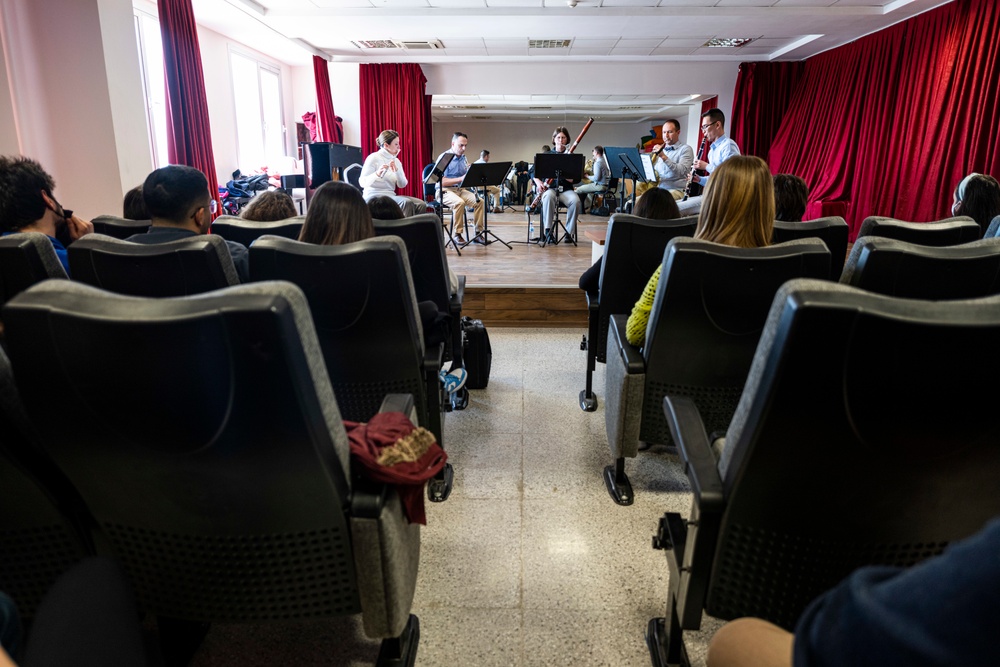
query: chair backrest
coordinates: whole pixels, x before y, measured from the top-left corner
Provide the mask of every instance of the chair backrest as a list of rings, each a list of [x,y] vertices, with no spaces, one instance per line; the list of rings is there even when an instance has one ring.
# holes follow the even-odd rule
[[[617,192],[619,181],[618,177],[610,177],[607,186],[605,195],[610,194]]]
[[[225,240],[220,236],[200,235],[160,244],[139,244],[91,233],[70,245],[69,260],[74,280],[120,294],[133,296],[160,297],[183,296],[205,292],[240,283]]]
[[[993,218],[984,235],[984,238],[991,238],[995,237],[1000,236],[1000,215]]]
[[[121,239],[125,239],[133,235],[147,232],[151,226],[151,220],[133,220],[111,215],[100,215],[93,218],[91,221],[94,226],[94,232],[115,238]]]
[[[820,238],[827,246],[831,253],[831,279],[835,281],[840,278],[847,255],[849,226],[841,216],[830,216],[807,221],[795,222],[775,221],[772,239],[775,244],[803,238]]]
[[[22,617],[31,618],[40,602],[59,576],[86,555],[93,552],[93,547],[83,527],[85,512],[79,496],[66,479],[26,434],[27,426],[7,355],[0,348],[0,505],[3,509],[0,513],[0,589],[13,599]],[[61,418],[56,407],[52,418]]]
[[[432,184],[423,183],[424,200],[429,201],[435,199],[436,195],[436,186]],[[430,163],[424,167],[422,171],[422,181],[425,181],[427,177],[431,172],[436,164],[434,163]]]
[[[25,289],[37,283],[50,278],[67,279],[68,277],[56,254],[51,242],[45,234],[31,232],[11,234],[0,237],[0,306]]]
[[[145,299],[118,296],[76,283],[50,281],[23,293],[7,306],[9,352],[27,412],[48,453],[78,489],[128,573],[142,603],[150,613],[193,620],[240,621],[305,618],[357,613],[360,607],[347,511],[351,494],[347,440],[324,368],[307,302],[299,289],[285,282],[242,285],[193,298]],[[52,404],[53,387],[72,399]]]
[[[719,463],[726,503],[714,559],[706,610],[717,617],[759,616],[790,628],[808,603],[859,566],[873,564],[906,566],[941,552],[950,541],[973,534],[1000,511],[997,481],[1000,477],[1000,426],[995,409],[1000,400],[1000,356],[985,354],[1000,337],[1000,297],[956,302],[913,301],[877,295],[829,282],[798,280],[786,284],[777,295]]]
[[[404,243],[397,237],[384,237],[337,246],[323,246],[275,237],[262,237],[250,249],[251,278],[255,281],[284,280],[295,284],[303,291],[310,305],[325,364],[344,419],[366,422],[377,413],[385,395],[389,393],[412,393],[421,416],[427,414],[427,396],[421,368],[424,346]]]
[[[942,247],[930,247],[879,237],[861,237],[854,245],[840,281],[844,284],[890,296],[906,298],[939,300],[979,298],[1000,293],[1000,238],[988,238],[961,245]]]
[[[907,222],[879,216],[870,216],[863,221],[858,236],[880,236],[928,246],[946,246],[967,243],[981,238],[982,230],[972,217],[958,216],[937,221],[923,223],[919,222]]]
[[[605,362],[608,330],[610,315],[629,313],[640,296],[649,279],[662,262],[664,249],[672,238],[693,236],[697,223],[697,216],[667,220],[652,220],[624,213],[615,213],[609,220],[600,277],[598,335],[596,343],[597,360]]]
[[[233,241],[248,247],[258,238],[265,235],[272,235],[297,240],[304,224],[305,216],[301,215],[278,221],[266,222],[249,221],[235,216],[221,216],[211,223],[210,234],[216,234],[229,241]]]
[[[451,295],[448,272],[448,266],[441,229],[440,219],[434,213],[427,213],[396,220],[374,220],[375,234],[380,237],[390,235],[400,237],[405,245],[417,301],[433,301],[440,313],[449,313]]]
[[[664,418],[662,400],[665,394],[691,396],[701,411],[708,432],[725,431],[735,410],[774,296],[784,282],[799,277],[829,279],[830,250],[816,237],[760,248],[736,248],[694,239],[678,238],[668,244],[650,318],[643,354],[646,360],[646,377],[640,440],[661,443],[670,441],[669,429]]]

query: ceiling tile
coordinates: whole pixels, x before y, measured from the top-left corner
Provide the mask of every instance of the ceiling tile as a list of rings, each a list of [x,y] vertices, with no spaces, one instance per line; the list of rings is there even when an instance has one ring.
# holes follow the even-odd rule
[[[653,48],[659,46],[663,40],[661,38],[645,39],[635,39],[623,38],[617,43],[616,48]]]
[[[611,53],[611,49],[608,47],[573,47],[571,50],[571,55],[576,56],[606,56]]]
[[[604,47],[609,49],[614,46],[620,41],[618,38],[606,39],[577,38],[573,42],[572,46],[575,48],[577,47],[596,48]]]
[[[672,47],[676,48],[681,47],[687,47],[696,48],[701,46],[708,41],[711,37],[697,38],[668,38],[662,42],[660,46],[667,47]]]
[[[483,56],[488,55],[486,47],[474,48],[455,48],[447,47],[444,51],[446,56],[472,56],[481,55]]]
[[[659,0],[603,0],[601,7],[655,7],[659,4]]]
[[[780,7],[801,7],[805,6],[820,7],[825,7],[834,5],[837,0],[780,0],[773,6]]]
[[[651,52],[651,55],[657,55],[674,56],[687,55],[693,53],[696,49],[696,47],[665,47],[658,47]]]
[[[611,56],[642,56],[649,55],[652,49],[650,48],[624,48],[616,47],[611,52]]]
[[[449,39],[441,39],[446,49],[457,48],[480,48],[484,47],[484,39]],[[433,2],[435,0],[429,0]]]
[[[538,8],[542,7],[542,0],[487,0],[487,7],[534,7]]]
[[[427,0],[427,1],[431,7],[440,8],[485,8],[486,6],[485,0]]]

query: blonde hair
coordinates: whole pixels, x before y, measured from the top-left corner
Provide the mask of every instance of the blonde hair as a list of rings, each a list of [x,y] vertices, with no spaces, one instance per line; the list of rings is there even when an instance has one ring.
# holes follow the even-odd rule
[[[775,206],[773,180],[769,167],[764,160],[753,156],[734,156],[721,164],[711,175],[704,197],[695,234],[696,238],[735,247],[751,248],[770,246],[775,216]]]
[[[379,134],[376,141],[378,146],[381,148],[391,143],[400,136],[398,132],[391,130],[385,130]]]

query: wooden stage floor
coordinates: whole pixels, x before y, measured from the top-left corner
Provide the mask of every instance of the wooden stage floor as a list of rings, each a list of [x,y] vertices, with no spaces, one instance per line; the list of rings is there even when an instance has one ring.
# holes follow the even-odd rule
[[[584,237],[585,230],[606,230],[608,217],[581,215],[578,247],[568,242],[553,246],[524,244],[527,234],[527,218],[519,205],[516,212],[488,215],[489,230],[511,245],[510,249],[497,242],[484,246],[473,244],[462,248],[460,257],[450,245],[446,250],[449,265],[456,274],[466,275],[466,292],[463,313],[482,320],[489,326],[521,326],[586,327],[587,309],[584,293],[577,287],[581,273],[592,265],[592,242]],[[533,214],[532,219],[537,231],[540,226],[539,216]],[[470,228],[472,216],[469,212]]]

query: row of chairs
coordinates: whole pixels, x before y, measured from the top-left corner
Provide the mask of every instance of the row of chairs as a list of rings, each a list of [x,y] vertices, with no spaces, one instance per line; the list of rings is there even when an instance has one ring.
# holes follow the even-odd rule
[[[290,282],[266,282],[235,286],[195,296],[161,299],[120,296],[72,281],[48,280],[24,291],[3,308],[7,354],[0,351],[0,489],[4,511],[0,515],[0,590],[8,591],[28,619],[56,577],[87,554],[110,554],[122,563],[143,610],[161,618],[161,642],[177,646],[179,628],[204,631],[203,623],[292,621],[360,613],[367,636],[383,639],[378,665],[412,664],[420,632],[417,618],[410,614],[419,560],[420,528],[405,519],[400,493],[392,487],[352,475],[347,438],[306,294]],[[379,408],[414,415],[412,396],[386,395]]]

